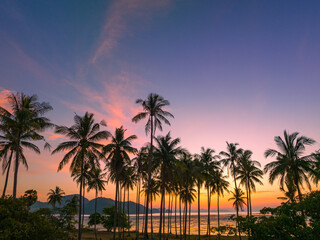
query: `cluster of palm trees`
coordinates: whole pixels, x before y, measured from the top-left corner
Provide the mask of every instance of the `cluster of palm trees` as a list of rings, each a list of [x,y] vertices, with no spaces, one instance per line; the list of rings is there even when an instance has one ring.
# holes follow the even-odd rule
[[[246,205],[248,216],[252,215],[252,193],[256,191],[256,184],[262,184],[263,173],[269,173],[270,184],[279,178],[281,189],[290,193],[293,201],[297,191],[300,202],[303,196],[302,189],[305,185],[311,189],[310,178],[316,183],[320,180],[319,152],[304,156],[305,146],[314,144],[315,140],[294,133],[290,135],[285,130],[283,139],[279,136],[274,139],[280,151],[270,149],[265,152],[266,157],[276,156],[276,160],[266,165],[263,172],[259,162],[252,158],[252,151],[239,148],[239,144],[227,142],[226,151],[221,151],[218,155],[212,148],[201,148],[200,154],[192,154],[180,146],[180,139],[172,137],[170,132],[163,136],[156,136],[156,130],[162,130],[162,123],[170,125],[169,117],[173,118],[172,114],[164,109],[170,103],[162,97],[156,94],[150,94],[145,100],[139,99],[135,102],[142,107],[142,111],[133,117],[132,121],[136,123],[142,120],[146,120],[145,128],[146,134],[150,134],[150,142],[139,149],[132,146],[137,135],[126,136],[126,130],[123,126],[116,128],[114,134],[100,128],[107,127],[104,121],[96,122],[93,114],[86,112],[84,116],[74,115],[74,125],[69,127],[54,125],[43,115],[52,108],[48,103],[39,103],[35,95],[29,96],[19,93],[8,95],[8,100],[11,110],[0,107],[0,158],[3,164],[3,170],[6,175],[3,196],[5,195],[12,160],[15,159],[13,196],[16,197],[18,168],[20,163],[28,165],[23,151],[28,148],[40,154],[40,149],[30,141],[41,140],[49,147],[41,133],[47,128],[54,127],[56,133],[64,135],[69,140],[59,144],[51,153],[65,152],[57,170],[59,171],[70,162],[70,171],[73,178],[79,185],[79,202],[78,239],[81,239],[83,220],[84,204],[83,200],[86,191],[95,190],[96,196],[105,189],[105,184],[109,181],[115,185],[115,208],[113,237],[115,240],[117,229],[121,238],[119,218],[120,214],[125,211],[129,214],[129,193],[136,186],[136,232],[139,239],[139,232],[143,232],[144,238],[148,238],[149,225],[152,233],[154,233],[152,212],[152,202],[160,196],[160,220],[158,232],[160,240],[165,233],[178,234],[186,239],[190,231],[191,205],[197,198],[198,204],[198,236],[200,240],[200,199],[201,189],[204,188],[207,194],[208,217],[207,224],[207,234],[210,238],[212,227],[210,215],[212,197],[215,193],[217,198],[218,226],[218,234],[220,238],[220,213],[219,209],[220,199],[227,192],[231,192],[233,204],[237,215]],[[56,195],[62,195],[61,189],[50,190],[48,201],[54,206],[61,201]],[[142,195],[144,195],[144,221],[140,231],[140,204]],[[234,185],[231,189],[224,173],[228,174],[232,179]],[[105,163],[105,170],[100,165],[101,161]],[[128,201],[126,211],[124,201]],[[122,229],[122,238],[124,238],[124,229]],[[109,143],[103,145],[104,140]],[[239,239],[241,235],[238,227]]]

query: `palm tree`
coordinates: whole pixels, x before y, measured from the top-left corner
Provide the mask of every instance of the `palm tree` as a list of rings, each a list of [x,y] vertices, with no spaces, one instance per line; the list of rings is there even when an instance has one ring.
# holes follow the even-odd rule
[[[0,106],[0,122],[2,126],[1,129],[6,128],[12,134],[14,147],[15,161],[13,195],[16,199],[17,191],[18,171],[20,162],[28,167],[26,159],[23,152],[24,149],[28,149],[40,154],[39,148],[34,144],[30,142],[30,140],[34,141],[39,140],[44,140],[44,137],[39,133],[52,126],[49,119],[43,116],[47,112],[52,109],[49,103],[44,102],[40,103],[36,95],[28,96],[22,93],[16,93],[8,96],[7,99],[11,112]],[[45,143],[45,147],[49,147],[49,145]]]
[[[260,185],[264,185],[263,184],[260,179],[264,178],[263,177],[263,171],[258,168],[257,166],[261,166],[259,162],[257,161],[251,160],[252,152],[249,150],[244,150],[240,155],[239,161],[239,165],[236,170],[237,171],[237,175],[236,179],[240,180],[240,185],[241,185],[245,186],[246,190],[247,200],[247,214],[248,216],[252,214],[251,197],[251,191],[255,192],[256,190],[255,183],[259,183]]]
[[[202,162],[203,166],[203,172],[205,183],[205,187],[207,190],[207,196],[208,210],[207,231],[207,235],[209,235],[209,240],[210,238],[210,227],[211,229],[210,222],[210,209],[211,199],[212,191],[211,193],[212,177],[212,173],[220,168],[220,164],[218,161],[214,161],[220,156],[214,155],[215,151],[213,150],[214,149],[201,147],[201,150],[200,155],[196,154],[196,158],[197,158]]]
[[[148,148],[146,147],[141,147],[139,151],[137,152],[136,157],[131,160],[134,161],[134,166],[136,173],[135,172],[136,178],[137,190],[136,197],[137,201],[136,210],[136,239],[138,239],[139,235],[139,225],[140,205],[140,200],[141,184],[141,180],[145,177],[146,173],[146,164],[148,156]]]
[[[265,151],[265,157],[271,157],[276,156],[276,161],[267,164],[264,169],[265,172],[269,172],[269,181],[272,185],[276,178],[280,178],[280,187],[283,188],[286,181],[294,184],[298,192],[299,199],[301,202],[302,198],[301,188],[303,188],[303,183],[305,183],[310,190],[311,186],[309,180],[308,175],[315,173],[314,168],[315,161],[314,160],[314,154],[308,155],[303,156],[305,150],[305,146],[314,144],[315,142],[313,139],[302,136],[298,137],[299,133],[297,131],[289,135],[285,129],[284,134],[284,139],[277,135],[274,139],[280,151],[269,149]]]
[[[169,112],[162,109],[171,104],[166,100],[162,97],[157,94],[152,93],[148,95],[147,100],[140,99],[136,99],[136,103],[142,105],[143,111],[139,113],[134,117],[133,117],[132,121],[136,123],[143,119],[148,118],[147,123],[145,126],[145,130],[146,134],[150,132],[150,149],[149,154],[148,175],[148,191],[150,190],[151,178],[151,173],[153,153],[153,139],[157,128],[162,132],[162,120],[165,124],[170,125],[170,123],[167,117],[175,117]],[[146,204],[145,223],[145,234],[144,238],[147,239],[148,237],[147,228],[148,230],[148,216],[149,198],[149,194],[147,194]]]
[[[223,176],[223,171],[221,170],[217,170],[219,171],[215,171],[213,177],[214,178],[215,190],[217,194],[217,203],[218,221],[218,232],[219,240],[220,240],[220,234],[221,236],[220,229],[220,220],[219,203],[219,198],[224,195],[224,192],[229,192],[228,188],[229,186],[229,182],[224,179],[227,177]]]
[[[85,188],[90,180],[91,176],[90,173],[95,167],[96,166],[91,166],[89,162],[86,162],[83,167],[83,169],[82,171],[80,166],[79,166],[73,169],[71,175],[72,178],[73,176],[73,181],[76,181],[78,185],[79,184],[80,184],[82,180],[83,191],[82,212],[82,222],[81,224],[83,229],[84,220],[85,202]]]
[[[57,202],[60,206],[62,198],[65,194],[65,192],[59,187],[57,185],[55,189],[50,189],[49,193],[47,194],[48,198],[47,199],[48,203],[52,205],[55,210],[55,208]]]
[[[200,190],[204,182],[205,178],[204,171],[204,167],[202,161],[201,161],[196,154],[194,162],[195,166],[195,172],[196,170],[195,179],[197,188],[198,196],[198,239],[200,239]]]
[[[108,177],[112,182],[116,184],[115,203],[114,227],[114,232],[113,239],[115,239],[116,229],[117,225],[118,209],[118,201],[121,201],[119,191],[121,181],[124,173],[126,165],[130,165],[131,160],[130,159],[129,154],[133,154],[137,153],[137,149],[133,147],[131,142],[136,139],[137,139],[137,135],[132,135],[126,138],[125,139],[125,134],[126,128],[125,130],[122,125],[120,128],[116,128],[115,134],[111,136],[111,143],[110,143],[103,147],[103,153],[107,155],[106,160],[107,158],[106,166],[109,172]]]
[[[238,143],[230,143],[226,142],[227,144],[227,151],[221,151],[220,154],[223,158],[224,157],[221,161],[224,166],[228,168],[231,172],[233,176],[235,187],[235,189],[237,189],[236,176],[236,168],[239,161],[239,156],[242,152],[243,151],[240,147],[240,149],[237,149]],[[239,213],[239,209],[236,208],[236,213],[238,219]],[[240,238],[241,240],[241,236],[240,231],[238,228]]]
[[[193,162],[192,155],[186,151],[184,151],[181,155],[179,163],[179,172],[181,184],[180,196],[182,200],[185,204],[185,211],[184,236],[186,240],[187,228],[188,210],[189,208],[189,239],[190,237],[190,229],[191,209],[191,205],[194,200],[196,196],[195,194],[196,190],[194,189],[195,181],[195,175],[196,171],[195,167],[195,163]]]
[[[106,185],[107,181],[103,179],[105,179],[106,173],[103,173],[101,169],[99,168],[94,168],[89,172],[90,176],[88,183],[88,189],[86,190],[90,191],[92,189],[96,190],[95,191],[95,208],[94,223],[95,239],[97,240],[96,221],[97,204],[98,192],[101,192],[101,194],[104,189],[105,191],[105,183]]]
[[[75,124],[70,127],[62,126],[56,126],[55,132],[59,134],[63,134],[71,140],[59,144],[52,154],[67,151],[60,163],[59,162],[58,171],[59,171],[73,158],[70,166],[70,170],[72,173],[75,169],[80,168],[80,189],[79,208],[78,235],[78,239],[81,239],[81,219],[82,201],[83,177],[84,167],[86,163],[89,163],[91,167],[99,168],[99,161],[103,156],[100,151],[104,145],[97,143],[101,140],[107,139],[111,134],[107,131],[100,131],[100,125],[104,126],[107,125],[103,122],[99,123],[95,123],[93,114],[86,112],[84,116],[75,115],[74,120]]]
[[[177,145],[181,144],[180,143],[180,138],[172,139],[170,132],[165,136],[159,136],[155,139],[157,143],[157,148],[156,146],[154,150],[155,158],[159,166],[161,186],[161,202],[160,213],[159,236],[160,240],[161,238],[163,210],[165,208],[165,193],[168,188],[168,183],[173,179],[174,165],[177,160],[177,156],[182,153],[183,149]],[[149,184],[148,182],[148,191],[150,191]],[[147,198],[148,200],[148,193]]]
[[[246,204],[245,202],[245,198],[244,193],[240,188],[236,188],[235,190],[234,188],[234,192],[231,192],[232,196],[232,197],[228,199],[228,201],[232,201],[233,199],[233,207],[234,205],[235,209],[238,209],[242,210]]]
[[[156,179],[152,179],[151,182],[150,196],[150,207],[151,213],[150,217],[151,221],[151,234],[153,234],[153,225],[152,208],[152,203],[155,199],[156,201],[156,197],[159,196],[160,190],[160,182],[155,180]],[[143,189],[142,191],[146,197],[148,186],[146,181],[144,185],[143,184]]]

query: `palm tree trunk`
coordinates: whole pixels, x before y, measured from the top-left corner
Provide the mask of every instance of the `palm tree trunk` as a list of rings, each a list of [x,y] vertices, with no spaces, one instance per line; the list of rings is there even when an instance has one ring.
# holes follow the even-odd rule
[[[251,193],[251,189],[249,189],[249,195],[250,209],[250,214],[252,217],[252,206]]]
[[[16,147],[15,153],[16,152],[15,156],[16,154],[15,165],[14,177],[13,190],[13,198],[16,198],[17,192],[17,179],[18,175],[19,161],[19,152],[20,138],[20,134],[19,136],[19,140],[16,146]]]
[[[218,191],[217,198],[217,204],[218,218],[218,234],[219,240],[220,240],[220,234],[221,236],[220,231],[220,220],[219,205],[219,193]]]
[[[127,191],[128,191],[127,198],[127,211],[128,223],[129,221],[129,191],[130,193],[129,185]]]
[[[122,234],[124,240],[125,228],[125,206],[126,188],[127,187],[123,186],[123,207],[122,212],[123,212],[122,227]]]
[[[146,206],[146,196],[144,199],[144,213],[143,213],[145,216]],[[142,232],[144,235],[144,229],[145,221],[143,221]]]
[[[171,205],[170,207],[171,199],[171,195],[169,191],[169,195],[168,208],[168,212],[167,215],[168,217],[167,221],[168,219],[167,233],[170,233],[170,209]]]
[[[162,222],[163,208],[163,204],[164,192],[164,188],[163,183],[162,181],[161,188],[161,198],[160,211],[160,215],[159,230],[159,239],[161,240],[162,226]]]
[[[5,196],[7,186],[9,175],[11,164],[13,152],[13,150],[11,150],[11,151],[8,163],[7,164],[7,170],[5,182],[3,191],[2,198],[6,197]]]
[[[151,132],[150,147],[149,158],[148,175],[148,180],[147,197],[146,207],[145,220],[145,229],[144,240],[148,239],[148,213],[149,199],[149,195],[151,184],[151,171],[152,167],[153,151],[153,136],[154,132],[153,127],[154,129],[153,122],[153,117],[151,114]]]
[[[80,192],[79,207],[79,211],[78,216],[79,214],[78,218],[79,216],[78,223],[78,240],[81,240],[81,230],[82,232],[81,225],[82,227],[81,223],[82,207],[82,193],[83,177],[82,179],[83,173],[83,160],[82,158],[81,166],[80,183]]]
[[[249,207],[250,209],[249,204],[249,196],[248,183],[246,185],[246,191],[247,205],[247,216],[249,216]]]
[[[198,184],[198,239],[200,240],[200,184]]]
[[[190,240],[190,234],[191,220],[191,201],[189,204],[189,240]]]
[[[210,188],[208,185],[208,230],[209,240],[210,240],[211,228],[210,219],[211,221],[210,211],[211,199],[211,195]]]
[[[85,183],[83,180],[83,195],[82,210],[82,221],[81,225],[83,229],[84,221],[84,217],[85,203],[85,198],[84,200],[85,196]]]
[[[163,221],[163,233],[165,236],[165,219],[166,215],[165,200],[165,195],[166,191],[164,187],[164,192],[163,207],[163,219],[162,217]]]
[[[181,214],[182,216],[181,202],[181,196],[179,196],[179,205],[180,219],[179,230],[180,228],[180,239],[182,239],[182,222],[181,219],[182,221],[182,217]]]
[[[96,220],[97,206],[97,200],[98,194],[98,190],[96,187],[96,191],[95,206],[95,211],[94,224],[95,238],[97,240],[97,236],[96,225]]]
[[[175,193],[175,231],[177,237],[177,196]]]
[[[153,223],[152,210],[152,206],[153,208],[152,204],[153,200],[152,202],[152,195],[150,198],[150,208],[151,214],[150,212],[151,222],[151,238],[153,235]]]
[[[185,202],[185,214],[184,223],[185,221],[184,232],[185,240],[186,240],[187,228],[187,221],[188,213],[187,215],[188,211],[188,205],[186,200]]]
[[[118,198],[117,199],[118,195],[118,191],[120,190],[118,190],[119,186],[118,181],[116,181],[116,187],[115,202],[115,207],[114,212],[115,210],[114,217],[114,229],[113,236],[113,240],[115,240],[116,235],[117,219],[117,206],[118,208],[117,204]]]

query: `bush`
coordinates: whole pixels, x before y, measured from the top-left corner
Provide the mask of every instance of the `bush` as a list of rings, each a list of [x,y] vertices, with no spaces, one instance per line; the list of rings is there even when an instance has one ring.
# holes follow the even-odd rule
[[[245,232],[249,235],[249,239],[259,239],[264,240],[275,239],[288,240],[295,239],[314,240],[319,239],[320,225],[320,191],[315,191],[305,196],[302,202],[298,203],[282,203],[281,206],[274,208],[265,208],[260,211],[264,216],[256,217],[238,217],[240,230]],[[306,224],[306,218],[310,224]]]
[[[48,239],[69,239],[63,231],[57,227],[53,221],[52,222],[48,216],[51,214],[46,210],[41,210],[33,213],[29,212],[30,207],[37,199],[37,192],[34,190],[28,190],[23,197],[16,199],[12,197],[7,197],[0,199],[0,239],[12,239],[35,240],[39,239],[43,240]]]

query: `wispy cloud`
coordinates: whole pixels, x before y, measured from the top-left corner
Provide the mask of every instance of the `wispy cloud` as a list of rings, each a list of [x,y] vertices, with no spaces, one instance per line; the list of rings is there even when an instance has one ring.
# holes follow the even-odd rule
[[[114,47],[116,47],[120,39],[125,37],[128,34],[129,30],[130,23],[138,19],[145,19],[149,20],[149,17],[159,11],[163,10],[167,8],[170,2],[167,0],[163,0],[159,1],[155,0],[118,0],[109,8],[106,14],[106,22],[101,33],[98,46],[90,63],[95,63],[100,57],[108,55]]]

